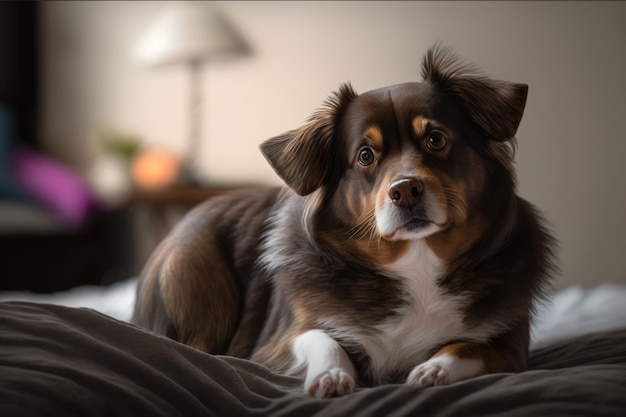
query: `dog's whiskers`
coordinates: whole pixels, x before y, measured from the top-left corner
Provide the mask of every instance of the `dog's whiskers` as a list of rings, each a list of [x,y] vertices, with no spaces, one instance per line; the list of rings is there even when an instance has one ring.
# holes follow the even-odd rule
[[[443,190],[450,208],[455,211],[461,220],[466,220],[467,216],[466,210],[467,206],[466,202],[462,195],[457,191],[450,188],[444,187]]]
[[[372,236],[376,233],[375,212],[375,207],[366,212],[363,216],[357,220],[356,225],[349,229],[347,233],[351,233],[349,237],[345,240],[347,241],[355,239],[359,240],[364,238],[368,235],[368,242],[371,242]]]

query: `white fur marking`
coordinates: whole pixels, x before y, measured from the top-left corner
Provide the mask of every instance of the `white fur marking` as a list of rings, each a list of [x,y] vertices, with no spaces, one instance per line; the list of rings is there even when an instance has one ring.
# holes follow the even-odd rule
[[[397,315],[386,320],[376,327],[377,331],[366,338],[364,345],[371,359],[371,365],[380,377],[395,369],[402,369],[425,360],[433,347],[439,345],[464,332],[462,308],[465,297],[444,295],[437,285],[437,280],[443,270],[443,265],[423,240],[413,241],[407,253],[389,268],[389,273],[401,279],[406,295],[406,304],[397,311]]]
[[[344,395],[353,392],[355,387],[355,382],[354,378],[355,372],[354,368],[346,353],[337,342],[324,332],[320,330],[310,330],[296,337],[293,344],[293,353],[296,360],[296,367],[307,366],[307,370],[304,387],[306,393],[317,398],[325,398]]]
[[[483,368],[483,361],[476,359],[463,359],[447,354],[434,357],[414,368],[408,377],[406,383],[422,387],[426,387],[436,385],[445,385],[470,378],[479,375]]]
[[[484,342],[497,331],[501,330],[499,326],[487,323],[478,327],[470,328],[464,323],[464,307],[468,299],[466,295],[447,295],[437,284],[437,280],[445,267],[423,240],[412,241],[408,252],[388,269],[387,273],[400,279],[404,286],[406,302],[404,306],[398,309],[395,315],[374,326],[359,326],[344,324],[332,316],[323,318],[323,322],[332,330],[329,334],[348,342],[353,341],[364,348],[370,359],[371,375],[375,383],[384,383],[387,376],[397,371],[403,371],[428,359],[433,349],[450,341],[460,339]]]

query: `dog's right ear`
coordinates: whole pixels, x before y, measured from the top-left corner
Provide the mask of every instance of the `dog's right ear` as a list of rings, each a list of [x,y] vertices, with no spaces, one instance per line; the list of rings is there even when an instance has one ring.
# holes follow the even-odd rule
[[[336,133],[336,124],[349,102],[357,95],[349,84],[344,84],[332,96],[328,98],[323,107],[311,116],[307,123],[302,127],[265,141],[260,146],[261,151],[275,171],[292,190],[298,194],[303,196],[311,193],[326,183],[334,162],[333,157],[332,147]]]

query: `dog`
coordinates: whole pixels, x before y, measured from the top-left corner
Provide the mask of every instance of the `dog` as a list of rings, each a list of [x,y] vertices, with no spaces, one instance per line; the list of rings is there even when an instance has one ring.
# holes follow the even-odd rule
[[[445,47],[433,46],[422,59],[422,81],[406,83],[357,94],[349,84],[343,84],[303,126],[261,143],[260,150],[286,185],[282,188],[260,188],[238,191],[208,200],[191,211],[158,247],[146,265],[139,284],[134,317],[135,323],[206,352],[252,359],[277,372],[303,376],[303,392],[318,399],[352,393],[356,387],[402,382],[419,387],[449,384],[488,373],[525,371],[528,361],[529,325],[535,303],[545,294],[554,271],[554,241],[536,208],[516,194],[516,179],[513,168],[516,135],[525,107],[528,85],[491,80]]]

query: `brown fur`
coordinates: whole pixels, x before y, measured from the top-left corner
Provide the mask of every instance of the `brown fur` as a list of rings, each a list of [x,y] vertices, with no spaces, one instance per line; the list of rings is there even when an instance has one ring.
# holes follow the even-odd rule
[[[195,208],[172,232],[160,245],[150,259],[142,276],[142,282],[138,291],[138,302],[135,309],[135,320],[143,325],[204,351],[218,353],[225,353],[236,330],[242,331],[239,315],[242,308],[249,283],[255,274],[252,270],[260,235],[267,212],[277,195],[277,190],[268,189],[240,192],[214,199]],[[214,223],[215,216],[219,216],[221,224]],[[199,320],[209,316],[211,320]],[[239,272],[235,275],[234,268]]]

